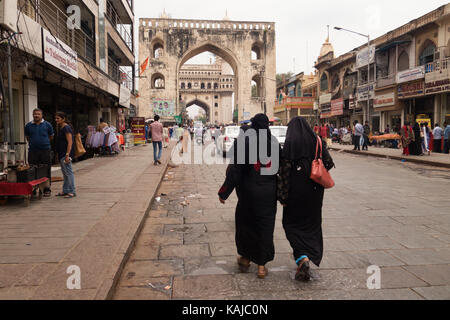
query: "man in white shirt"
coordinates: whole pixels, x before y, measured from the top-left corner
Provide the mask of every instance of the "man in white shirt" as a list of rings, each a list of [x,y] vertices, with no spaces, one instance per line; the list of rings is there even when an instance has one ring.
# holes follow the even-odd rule
[[[354,151],[359,150],[357,151],[361,151],[361,147],[360,140],[364,133],[364,128],[356,119],[354,123],[355,128],[354,137],[354,142],[355,148],[354,146]]]
[[[441,148],[444,131],[443,129],[439,127],[439,124],[436,124],[434,129],[432,133],[433,135],[434,143],[433,151],[437,153],[441,153],[442,152],[442,148]]]

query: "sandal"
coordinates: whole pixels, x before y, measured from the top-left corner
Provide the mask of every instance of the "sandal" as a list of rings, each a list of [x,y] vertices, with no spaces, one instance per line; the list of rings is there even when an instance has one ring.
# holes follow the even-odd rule
[[[76,194],[65,194],[67,195],[63,198],[70,199],[71,198],[75,198],[76,196]]]
[[[300,263],[295,276],[295,280],[300,281],[310,281],[311,277],[310,270],[310,262],[308,258],[304,258],[306,259],[303,259],[301,263]]]
[[[258,272],[257,277],[260,279],[265,279],[265,278],[268,274],[268,270],[264,267],[266,266],[258,266]]]
[[[239,258],[238,258],[237,262],[239,266],[239,270],[243,273],[249,272],[248,271],[250,267],[250,261],[242,257],[241,257]]]

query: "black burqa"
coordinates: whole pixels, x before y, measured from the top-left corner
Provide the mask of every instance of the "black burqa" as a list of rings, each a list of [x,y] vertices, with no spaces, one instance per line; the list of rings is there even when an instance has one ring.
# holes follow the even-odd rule
[[[415,141],[411,141],[410,146],[409,144],[410,155],[419,155],[423,154],[422,146],[422,142],[420,125],[416,122],[413,128],[414,140]]]
[[[225,182],[219,192],[219,197],[226,201],[235,188],[238,196],[238,202],[235,213],[236,233],[235,237],[238,254],[258,265],[263,266],[274,259],[275,253],[273,238],[277,205],[276,188],[277,182],[276,177],[276,173],[272,175],[263,175],[261,170],[271,164],[264,161],[260,162],[260,158],[258,155],[258,161],[251,162],[248,155],[252,138],[256,139],[259,142],[261,130],[267,130],[269,155],[273,154],[278,157],[280,153],[273,153],[273,148],[280,148],[277,139],[271,135],[269,128],[269,119],[264,114],[260,114],[253,117],[251,127],[247,129],[245,140],[245,163],[241,164],[235,162],[229,165],[227,169]],[[237,150],[237,141],[235,141],[234,149]]]
[[[315,157],[317,146],[317,137],[305,119],[297,116],[289,123],[280,169],[278,187],[278,198],[282,204],[286,205],[283,210],[283,226],[288,240],[293,250],[295,261],[306,255],[315,265],[319,266],[322,260],[323,254],[322,209],[324,194],[324,188],[310,179],[312,162]],[[329,170],[335,166],[326,148],[324,148],[322,157],[325,167]]]

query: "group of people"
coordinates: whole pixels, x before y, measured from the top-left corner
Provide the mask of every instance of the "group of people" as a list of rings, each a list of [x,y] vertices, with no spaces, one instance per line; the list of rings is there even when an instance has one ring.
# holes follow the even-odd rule
[[[426,123],[421,123],[415,122],[413,127],[410,122],[406,122],[400,131],[401,140],[403,151],[403,155],[407,156],[414,155],[420,156],[426,154],[431,155],[431,152],[449,154],[450,147],[449,143],[450,133],[450,125],[445,122],[444,125],[444,129],[439,126],[439,124],[435,124],[434,128],[432,131]]]
[[[29,122],[25,127],[25,136],[29,144],[29,148],[28,161],[30,165],[46,165],[48,170],[47,175],[51,186],[51,176],[52,154],[51,142],[55,136],[55,132],[53,127],[50,122],[43,119],[43,110],[36,108],[33,112],[33,121]],[[72,167],[72,161],[74,157],[74,129],[68,121],[67,116],[64,112],[57,112],[55,115],[55,121],[57,126],[56,145],[56,152],[62,172],[64,178],[63,191],[57,194],[58,197],[71,198],[76,197],[75,179]],[[44,190],[44,197],[51,197],[51,187]]]
[[[227,168],[225,182],[218,192],[219,200],[223,205],[235,189],[239,200],[235,211],[236,231],[236,244],[239,256],[237,262],[241,272],[247,272],[252,262],[258,265],[258,278],[263,279],[267,276],[266,264],[274,259],[275,251],[273,239],[278,200],[283,207],[283,226],[287,237],[293,250],[294,260],[297,264],[296,281],[307,281],[311,279],[310,268],[310,261],[319,267],[323,256],[322,209],[325,188],[311,179],[312,163],[316,157],[320,145],[318,136],[304,118],[298,117],[291,120],[288,126],[286,141],[282,151],[277,139],[271,134],[269,127],[269,120],[265,114],[258,114],[251,121],[251,127],[243,126],[241,133],[253,129],[245,134],[245,157],[239,157],[245,159],[244,163],[238,163],[235,159]],[[269,168],[273,165],[272,161],[263,160],[259,154],[260,138],[267,140],[268,155],[279,154],[279,172],[268,175],[262,171]],[[331,170],[334,166],[333,159],[324,147],[322,159],[326,169]],[[258,151],[257,161],[251,161],[249,154],[251,141],[257,141]],[[234,145],[234,157],[236,158],[238,138]],[[262,134],[267,131],[267,139]]]

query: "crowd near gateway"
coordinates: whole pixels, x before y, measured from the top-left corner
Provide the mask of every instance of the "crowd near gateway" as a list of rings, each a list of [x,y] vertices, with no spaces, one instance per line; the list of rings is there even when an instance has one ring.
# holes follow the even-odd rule
[[[169,10],[144,0],[3,0],[0,9],[0,299],[161,300],[222,300],[399,299],[450,299],[450,205],[448,199],[450,153],[450,2],[435,6],[415,0],[395,18],[399,23],[387,31],[387,20],[398,4],[377,4],[384,18],[368,27],[344,16],[362,11],[358,6],[333,2],[319,5],[290,1],[276,12],[265,2],[249,10],[246,2],[228,1],[234,12],[218,6],[221,15],[203,15],[203,5],[168,2]],[[271,304],[251,303],[203,306],[182,302],[181,307],[165,309],[186,317],[251,316],[269,315]],[[291,12],[333,12],[338,5],[346,11],[327,19],[327,13],[306,25]],[[306,44],[306,53],[298,51],[298,42]],[[307,63],[298,70],[300,54]],[[344,46],[357,38],[354,49]]]

